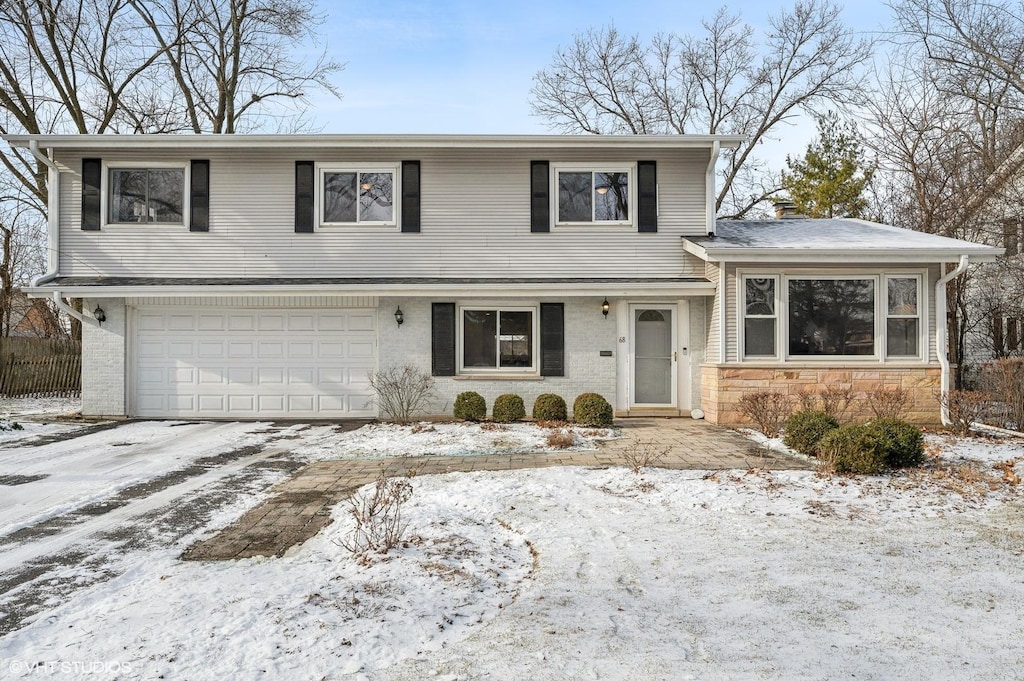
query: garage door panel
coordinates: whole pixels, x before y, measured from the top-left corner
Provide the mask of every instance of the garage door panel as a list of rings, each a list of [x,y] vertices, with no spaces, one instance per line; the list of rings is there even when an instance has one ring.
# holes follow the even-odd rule
[[[367,377],[376,367],[376,312],[367,310],[193,310],[185,308],[143,309],[136,312],[136,328],[133,405],[138,416],[251,417],[321,417],[374,416],[376,411]]]

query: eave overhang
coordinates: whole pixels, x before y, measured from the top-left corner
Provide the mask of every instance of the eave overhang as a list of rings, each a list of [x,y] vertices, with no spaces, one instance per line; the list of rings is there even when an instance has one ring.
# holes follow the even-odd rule
[[[683,247],[685,251],[708,262],[720,263],[727,262],[823,264],[866,263],[892,264],[897,263],[926,263],[957,262],[962,255],[968,255],[972,263],[994,262],[1004,251],[1000,248],[979,246],[974,249],[851,249],[847,248],[821,249],[803,249],[790,247],[768,248],[740,248],[732,247],[714,248],[688,241],[683,237]]]

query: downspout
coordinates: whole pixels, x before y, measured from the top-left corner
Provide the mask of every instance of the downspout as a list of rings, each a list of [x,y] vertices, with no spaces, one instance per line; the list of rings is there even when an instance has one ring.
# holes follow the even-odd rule
[[[726,263],[720,260],[719,280],[719,363],[724,364],[727,360],[727,321],[726,319],[728,302],[727,299],[727,286]]]
[[[940,380],[940,412],[943,425],[951,425],[947,398],[950,387],[950,363],[948,357],[948,336],[946,284],[965,272],[969,263],[969,257],[966,253],[960,256],[959,265],[953,270],[939,279],[935,284],[936,302],[936,333],[935,348],[941,369]]]
[[[98,327],[100,324],[95,318],[85,316],[80,312],[69,306],[64,300],[60,291],[57,290],[52,293],[52,300],[56,306],[70,316],[83,323],[89,323]]]
[[[56,164],[45,154],[41,151],[37,140],[29,140],[29,149],[33,156],[48,167],[47,184],[48,195],[47,218],[47,272],[33,279],[31,285],[36,288],[57,278],[59,266],[59,221],[58,217],[60,194],[60,172]],[[81,317],[75,313],[76,319]],[[63,309],[62,304],[57,305]]]
[[[717,163],[720,153],[720,141],[716,140],[712,143],[710,159],[706,171],[705,183],[706,195],[705,201],[706,205],[706,232],[708,236],[714,236],[716,232],[716,197],[715,172]]]

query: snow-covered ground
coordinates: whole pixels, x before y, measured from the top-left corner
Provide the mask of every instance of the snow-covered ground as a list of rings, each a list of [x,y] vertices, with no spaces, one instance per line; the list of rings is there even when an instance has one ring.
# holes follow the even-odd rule
[[[73,433],[87,426],[82,423],[70,423],[65,420],[80,411],[80,400],[67,398],[8,398],[0,397],[0,447],[13,443],[42,436]]]
[[[0,677],[48,676],[75,678],[634,679],[1019,678],[1024,664],[1024,567],[1024,498],[1012,477],[1024,475],[1024,442],[931,438],[929,466],[922,472],[862,478],[820,477],[812,472],[716,472],[647,470],[639,477],[624,469],[552,468],[500,473],[466,473],[414,477],[414,493],[405,510],[408,543],[364,566],[341,547],[352,525],[344,504],[335,509],[335,523],[283,558],[204,564],[180,562],[176,556],[195,534],[170,547],[139,550],[124,556],[125,572],[43,612],[24,628],[0,639]],[[345,452],[364,436],[374,456],[403,455],[409,434],[379,431],[346,439]],[[295,430],[295,446],[329,447],[324,430]],[[224,513],[207,525],[207,531],[232,519]]]

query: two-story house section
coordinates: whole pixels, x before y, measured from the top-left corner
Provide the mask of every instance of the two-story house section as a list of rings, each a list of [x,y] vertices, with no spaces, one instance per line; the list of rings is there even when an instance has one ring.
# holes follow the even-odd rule
[[[28,291],[58,301],[83,298],[83,411],[86,415],[193,418],[330,418],[378,416],[367,374],[380,369],[413,366],[436,376],[435,415],[450,414],[456,394],[472,389],[491,401],[501,393],[518,393],[529,406],[540,393],[601,393],[621,415],[700,413],[719,422],[737,421],[736,402],[745,391],[769,388],[791,390],[844,381],[859,390],[892,383],[914,390],[916,420],[938,421],[937,392],[945,375],[942,330],[944,281],[971,262],[993,259],[1000,249],[853,220],[720,222],[714,220],[714,170],[720,151],[742,141],[730,136],[206,135],[198,136],[7,136],[13,146],[30,148],[50,170],[49,269]]]

